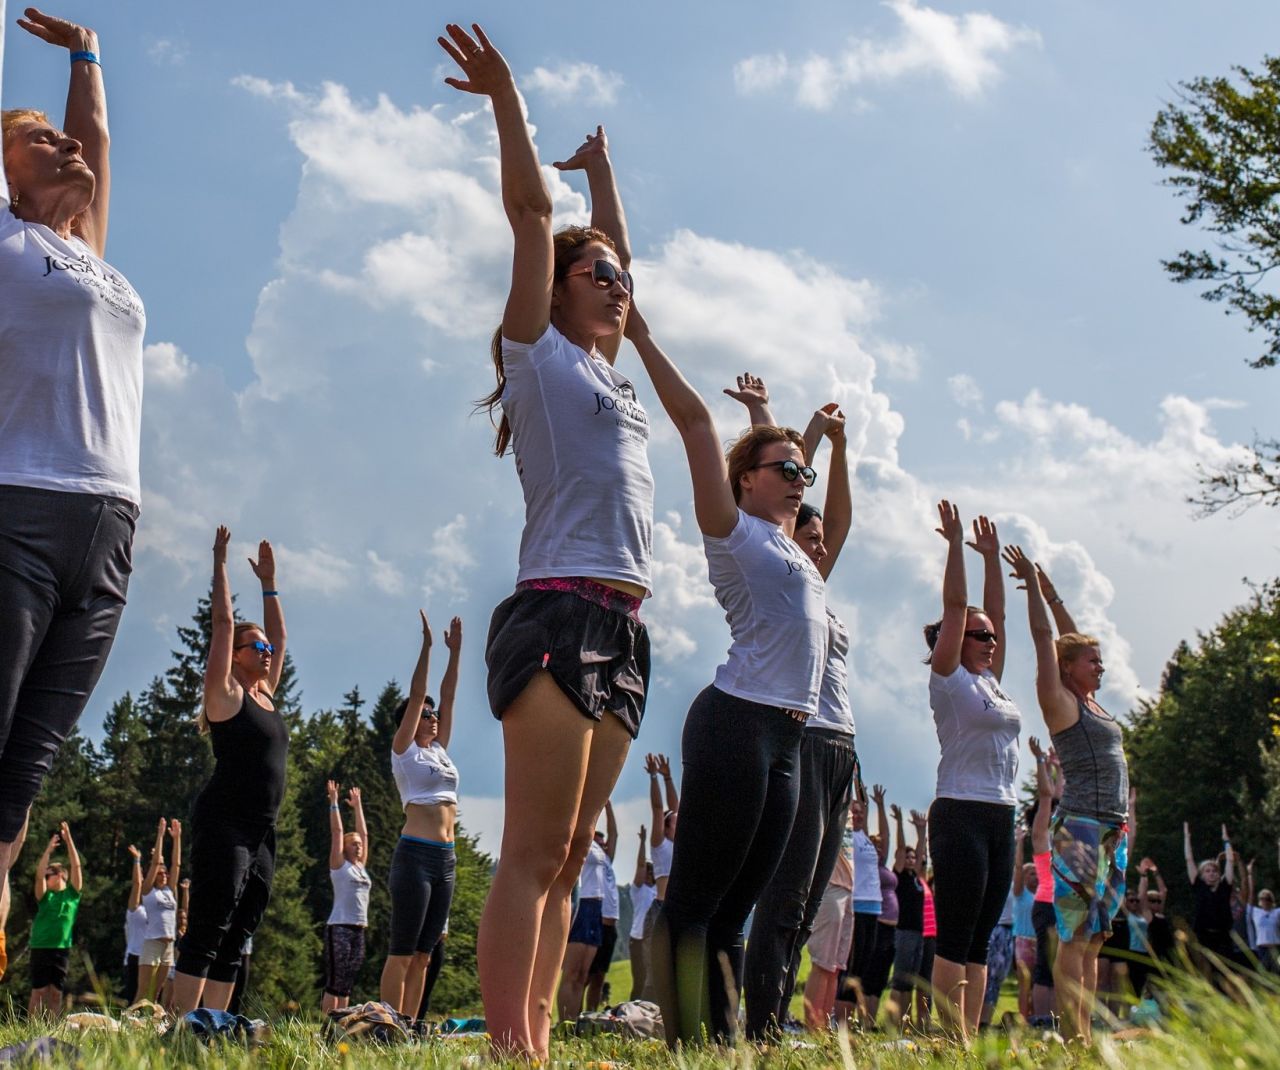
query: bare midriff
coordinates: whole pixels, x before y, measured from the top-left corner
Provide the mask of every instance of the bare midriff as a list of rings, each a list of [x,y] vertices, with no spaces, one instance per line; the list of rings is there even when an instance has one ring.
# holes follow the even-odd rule
[[[655,877],[656,900],[661,901],[665,901],[665,893],[669,878],[668,876]]]
[[[402,831],[402,835],[443,843],[453,843],[457,806],[452,803],[427,804],[411,804],[405,806],[405,823]]]
[[[612,588],[643,600],[647,594],[647,590],[643,586],[626,581],[614,579],[608,579],[597,577],[585,577],[595,582]]]

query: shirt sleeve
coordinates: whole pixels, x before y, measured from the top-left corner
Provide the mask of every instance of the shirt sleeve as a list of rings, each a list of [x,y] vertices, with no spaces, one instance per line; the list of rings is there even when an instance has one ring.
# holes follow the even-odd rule
[[[548,357],[556,348],[556,343],[559,333],[549,322],[544,332],[534,343],[516,342],[504,336],[501,337],[501,350],[504,366],[511,364],[518,366],[525,363],[535,366]]]
[[[2,96],[4,47],[5,43],[5,26],[7,22],[5,7],[5,0],[0,0],[0,94]],[[9,192],[3,162],[3,152],[0,152],[0,210],[7,210],[10,202]]]

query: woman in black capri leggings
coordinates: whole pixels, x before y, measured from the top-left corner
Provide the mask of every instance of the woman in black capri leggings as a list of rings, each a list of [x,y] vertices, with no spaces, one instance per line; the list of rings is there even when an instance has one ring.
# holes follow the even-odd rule
[[[956,508],[945,500],[939,504],[940,533],[949,545],[943,582],[943,619],[925,627],[931,670],[928,692],[941,748],[935,800],[929,813],[929,839],[934,861],[934,893],[938,932],[932,980],[939,1011],[947,1025],[963,1035],[978,1028],[985,988],[988,939],[1002,912],[1012,879],[1020,711],[999,685],[1005,659],[1004,584],[996,527],[983,516],[973,523],[974,541],[968,544],[984,558],[984,609],[969,607],[963,553],[963,527]]]
[[[219,526],[214,545],[214,572],[211,598],[212,634],[206,670],[200,728],[211,736],[215,762],[213,774],[194,803],[191,822],[194,838],[192,904],[187,929],[179,944],[173,998],[177,1012],[182,1015],[200,1006],[225,1010],[230,1004],[245,942],[254,934],[269,901],[275,864],[275,822],[284,793],[289,731],[273,702],[284,665],[286,634],[284,616],[276,583],[274,555],[269,541],[260,542],[258,560],[249,562],[262,587],[264,625],[235,621],[226,565],[230,530]]]

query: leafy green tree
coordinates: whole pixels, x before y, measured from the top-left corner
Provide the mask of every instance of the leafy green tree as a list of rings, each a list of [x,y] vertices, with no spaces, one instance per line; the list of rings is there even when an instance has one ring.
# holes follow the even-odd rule
[[[1157,164],[1169,172],[1164,181],[1186,205],[1181,221],[1217,235],[1214,249],[1184,250],[1163,265],[1174,281],[1210,283],[1202,297],[1244,317],[1248,331],[1264,335],[1263,351],[1250,363],[1257,368],[1274,366],[1280,358],[1280,298],[1267,278],[1280,261],[1280,57],[1263,57],[1261,70],[1234,67],[1235,77],[1198,78],[1180,84],[1178,100],[1159,111],[1150,132],[1148,146]],[[1249,457],[1204,476],[1201,494],[1192,500],[1206,512],[1258,503],[1280,505],[1280,439],[1257,439]]]

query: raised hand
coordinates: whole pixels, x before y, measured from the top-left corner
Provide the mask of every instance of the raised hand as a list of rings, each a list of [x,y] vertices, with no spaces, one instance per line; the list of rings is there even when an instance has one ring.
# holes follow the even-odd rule
[[[939,520],[940,526],[934,530],[950,543],[963,541],[963,527],[958,514],[958,508],[946,500],[942,500],[938,506]]]
[[[645,755],[645,773],[651,776],[658,774],[658,765],[656,756],[651,753]]]
[[[1156,872],[1158,868],[1150,857],[1143,857],[1140,862],[1138,867],[1140,873]]]
[[[1221,833],[1223,842],[1225,843],[1230,841],[1230,839],[1227,827],[1224,822],[1221,827]]]
[[[460,651],[462,642],[462,619],[458,616],[454,616],[451,621],[444,635],[444,640],[446,648],[451,652],[455,652]]]
[[[746,406],[759,405],[767,405],[769,401],[769,392],[763,379],[748,372],[744,372],[736,377],[736,388],[727,388],[723,389],[724,394]]]
[[[64,842],[69,843],[71,842],[71,836],[68,823],[65,820],[59,823],[59,828],[61,837]],[[1225,825],[1224,827],[1224,834],[1225,832]]]
[[[980,516],[972,522],[973,534],[973,540],[966,542],[968,546],[985,557],[997,555],[1000,550],[1000,544],[995,524],[984,515]]]
[[[1045,753],[1038,738],[1033,736],[1029,738],[1028,745],[1031,752],[1038,761],[1045,757]]]
[[[1020,844],[1024,842],[1027,836],[1028,830],[1026,825],[1020,822],[1016,825],[1014,834],[1015,844]]]
[[[45,852],[47,854],[51,854],[57,847],[61,841],[59,834],[55,831],[51,836]]]
[[[24,13],[25,17],[17,19],[17,24],[30,33],[53,45],[73,51],[85,50],[96,51],[97,37],[94,31],[64,19],[45,14],[33,7],[27,7]]]
[[[327,780],[326,785],[326,792],[329,804],[334,807],[338,804],[339,792],[339,786],[337,782],[333,780]]]
[[[163,836],[167,828],[167,820],[162,816],[158,818],[157,825],[157,839]]]
[[[361,808],[362,802],[361,789],[354,786],[348,790],[347,805],[353,809],[357,809]]]
[[[191,881],[190,878],[183,878],[179,883],[179,887],[185,891],[189,889],[191,885]]]
[[[420,609],[420,614],[423,636],[423,647],[429,647],[432,645],[432,635],[427,617],[424,611]]]
[[[1043,568],[1037,563],[1035,567],[1037,580],[1042,594],[1047,602],[1051,602],[1060,601],[1056,588]]]
[[[900,806],[897,804],[891,804],[889,808],[889,812],[892,818],[896,821],[900,821],[902,818],[902,812]]]
[[[227,549],[230,541],[231,535],[230,529],[221,524],[217,529],[215,536],[215,542],[213,548],[213,552],[215,563],[225,563],[227,556]]]
[[[478,24],[472,24],[473,36],[457,24],[448,24],[445,29],[449,37],[439,36],[438,42],[460,67],[465,78],[450,77],[445,79],[445,83],[463,92],[491,96],[507,88],[514,88],[514,80],[509,66],[499,51],[494,47]]]
[[[647,833],[646,826],[642,824],[639,830],[639,838],[642,844],[646,841]]]
[[[877,805],[883,807],[885,801],[886,791],[883,785],[876,784],[872,786],[872,798]]]
[[[671,774],[670,759],[665,755],[659,754],[657,757],[657,766],[659,774],[665,779],[670,778]]]
[[[927,814],[913,809],[910,813],[910,821],[912,825],[918,828],[924,828],[927,824]]]
[[[180,821],[176,818],[170,820],[168,824],[168,833],[171,840],[180,838],[182,831],[182,826]]]
[[[568,160],[555,162],[553,166],[562,171],[580,170],[588,170],[595,165],[608,162],[608,141],[603,126],[598,125],[595,134],[587,134],[583,143]]]
[[[830,402],[817,409],[811,418],[811,426],[820,426],[822,435],[835,442],[841,439],[845,432],[846,419],[837,402]]]
[[[126,849],[129,855],[136,861],[140,861],[141,857],[141,853],[138,847],[133,844],[129,844]]]
[[[1010,544],[1003,548],[1002,557],[1012,570],[1010,575],[1023,581],[1023,585],[1035,582],[1036,576],[1034,563],[1025,554],[1020,546]]]
[[[248,558],[249,563],[256,577],[265,585],[269,586],[274,584],[276,565],[273,550],[269,541],[264,539],[259,543],[258,559]]]

